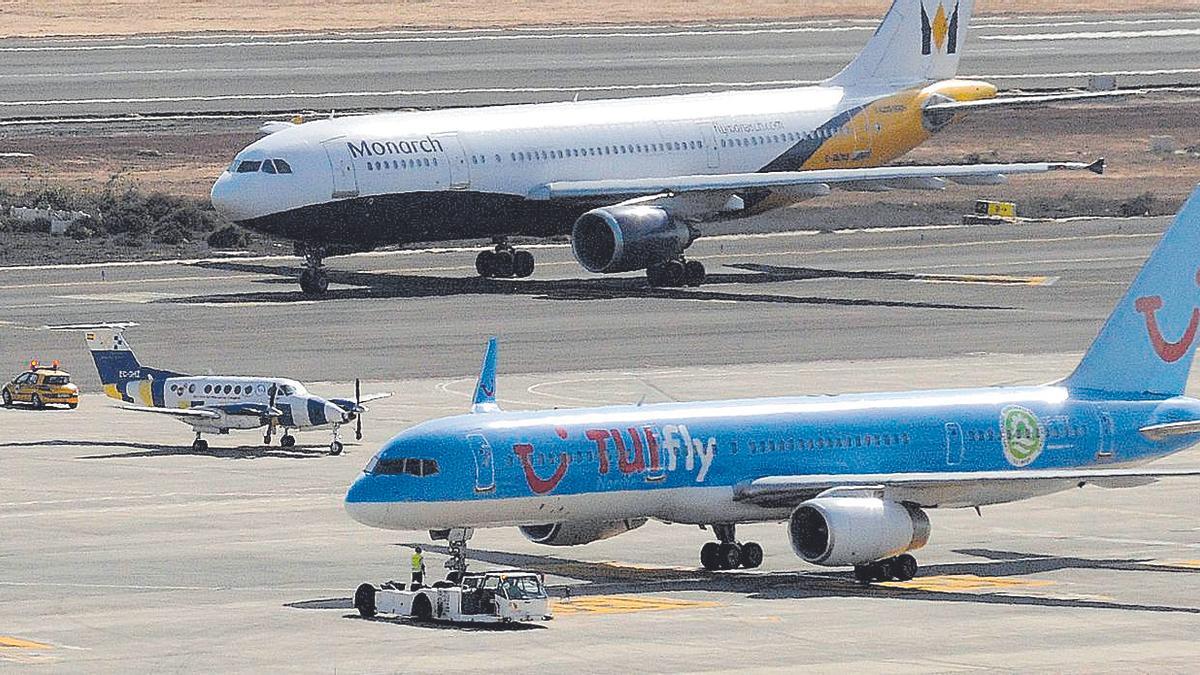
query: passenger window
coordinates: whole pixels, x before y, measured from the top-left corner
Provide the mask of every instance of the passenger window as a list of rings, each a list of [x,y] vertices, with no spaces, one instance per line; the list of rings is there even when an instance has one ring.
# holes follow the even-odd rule
[[[251,173],[258,172],[263,162],[254,160],[246,160],[239,165],[237,171],[239,173]]]
[[[232,386],[230,385],[225,385],[223,390],[225,394],[230,394],[232,390]]]

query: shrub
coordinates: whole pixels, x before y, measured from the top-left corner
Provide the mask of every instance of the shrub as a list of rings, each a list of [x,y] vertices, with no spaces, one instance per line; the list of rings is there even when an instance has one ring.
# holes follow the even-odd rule
[[[228,249],[241,247],[247,242],[244,233],[234,226],[227,225],[211,233],[207,239],[208,245],[213,248],[220,249]]]
[[[1129,217],[1146,216],[1151,214],[1154,208],[1156,201],[1156,196],[1150,192],[1145,192],[1135,197],[1121,203],[1118,207],[1119,214],[1123,217]]]

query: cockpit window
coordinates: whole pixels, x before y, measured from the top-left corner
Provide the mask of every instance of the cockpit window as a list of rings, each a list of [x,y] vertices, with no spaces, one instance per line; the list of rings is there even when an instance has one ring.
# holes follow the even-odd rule
[[[279,388],[279,393],[286,396],[290,396],[296,394],[297,388],[290,384],[282,384]]]
[[[257,160],[246,160],[241,162],[237,169],[237,173],[250,173],[257,172],[261,169],[262,162]]]
[[[381,459],[375,456],[368,464],[364,470],[367,474],[384,475],[409,475],[419,477],[427,477],[439,473],[439,466],[437,461],[432,459],[402,458],[393,458]]]
[[[262,163],[261,171],[265,173],[270,174],[276,174],[276,168],[273,160],[267,160]]]
[[[289,164],[285,161],[281,159],[277,159],[273,161],[278,174],[291,174],[293,173],[292,169]]]

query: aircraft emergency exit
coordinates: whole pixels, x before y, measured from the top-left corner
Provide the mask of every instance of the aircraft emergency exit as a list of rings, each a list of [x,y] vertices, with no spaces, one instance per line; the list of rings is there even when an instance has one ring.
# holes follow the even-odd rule
[[[533,254],[507,244],[509,235],[547,236],[570,233],[575,259],[591,273],[615,273],[645,270],[651,286],[700,285],[706,274],[702,264],[683,255],[707,222],[757,213],[829,194],[832,188],[875,191],[899,189],[940,190],[949,183],[996,184],[1009,175],[1072,169],[1103,170],[1103,165],[1065,162],[939,166],[883,166],[916,147],[963,112],[1095,95],[1076,94],[1030,98],[998,97],[995,85],[955,78],[975,0],[896,0],[865,48],[841,73],[814,87],[364,115],[295,124],[276,122],[263,126],[268,135],[241,151],[211,189],[211,201],[222,214],[248,228],[294,240],[307,261],[299,283],[307,294],[324,294],[329,283],[322,262],[325,256],[407,242],[491,237],[497,246],[478,255],[475,268],[484,277],[527,277],[534,271]]]
[[[496,342],[490,344],[476,391],[472,413],[425,422],[396,435],[372,458],[344,499],[352,518],[377,528],[427,529],[450,536],[452,549],[460,552],[474,527],[518,526],[531,541],[554,546],[583,544],[632,530],[650,520],[711,526],[719,541],[705,544],[699,558],[706,568],[757,567],[764,553],[757,543],[736,541],[737,523],[784,521],[793,551],[812,565],[853,566],[860,581],[912,578],[918,566],[910,552],[925,545],[931,532],[927,509],[973,507],[1017,501],[1089,485],[1114,488],[1144,485],[1167,476],[1200,476],[1200,470],[1141,467],[1147,461],[1183,450],[1200,441],[1200,400],[1184,396],[1200,322],[1200,188],[1163,237],[1073,373],[1048,385],[698,402],[525,412],[501,412],[495,400]]]

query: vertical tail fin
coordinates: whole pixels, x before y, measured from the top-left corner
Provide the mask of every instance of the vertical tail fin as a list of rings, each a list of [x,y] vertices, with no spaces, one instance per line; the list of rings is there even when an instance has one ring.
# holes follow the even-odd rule
[[[1183,393],[1190,371],[1200,326],[1200,191],[1198,187],[1161,239],[1127,292],[1107,321],[1074,372],[1062,383],[1073,389],[1151,396],[1171,396]]]
[[[832,86],[879,88],[898,88],[955,77],[974,6],[974,0],[894,0],[892,6],[862,52],[846,68],[825,83]]]
[[[496,387],[496,376],[498,352],[498,338],[492,337],[489,341],[482,365],[473,400],[472,413],[495,412],[500,409],[495,399]]]

